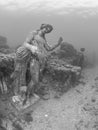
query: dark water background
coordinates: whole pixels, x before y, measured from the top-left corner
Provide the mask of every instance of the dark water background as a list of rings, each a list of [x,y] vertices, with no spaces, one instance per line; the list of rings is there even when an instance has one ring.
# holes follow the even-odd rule
[[[88,16],[85,18],[73,12],[73,13],[62,15],[53,14],[49,14],[42,12],[40,14],[31,12],[26,13],[18,12],[20,11],[13,12],[5,10],[6,11],[2,10],[0,12],[0,35],[6,36],[8,40],[8,44],[12,47],[15,47],[23,43],[26,37],[31,30],[35,30],[39,28],[42,23],[48,23],[53,25],[54,29],[51,33],[46,36],[49,43],[50,44],[55,44],[60,36],[62,36],[65,42],[68,42],[72,44],[78,49],[82,47],[85,47],[87,52],[90,58],[91,56],[92,58],[96,55],[97,58],[98,54],[98,50],[97,52],[98,44],[98,16],[97,14],[93,16]]]

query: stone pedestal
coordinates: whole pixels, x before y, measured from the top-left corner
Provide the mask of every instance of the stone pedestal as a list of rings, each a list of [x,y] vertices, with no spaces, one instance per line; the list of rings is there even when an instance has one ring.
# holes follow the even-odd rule
[[[23,111],[30,108],[30,107],[34,107],[32,106],[37,103],[40,99],[40,97],[35,94],[34,95],[34,96],[27,100],[26,104],[24,106],[23,103],[24,99],[19,95],[15,96],[12,97],[11,101],[15,108],[19,111]]]

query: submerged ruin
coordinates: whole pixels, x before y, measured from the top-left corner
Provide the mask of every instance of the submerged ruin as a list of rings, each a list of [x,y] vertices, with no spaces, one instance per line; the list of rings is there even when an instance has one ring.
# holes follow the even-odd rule
[[[67,80],[70,80],[70,85],[73,81],[74,84],[76,81],[75,79],[79,79],[78,78],[80,75],[82,69],[81,66],[83,61],[81,61],[81,52],[79,52],[70,44],[63,42],[59,48],[59,49],[53,52],[49,55],[48,55],[46,64],[45,65],[44,69],[42,69],[40,79],[40,83],[43,84],[44,84],[45,79],[48,85],[49,80],[51,80],[56,83],[56,82],[60,82],[63,86],[65,84]],[[6,54],[2,53],[0,53],[0,90],[2,94],[6,92],[3,91],[10,91],[11,85],[11,75],[14,70],[15,57],[15,53]],[[28,64],[27,77],[27,82],[29,82],[30,75],[29,74],[29,66]]]
[[[50,54],[48,55],[46,64],[45,65],[44,69],[42,69],[40,76],[40,80],[39,87],[34,89],[34,91],[42,100],[45,99],[45,100],[48,99],[46,95],[49,93],[49,89],[51,89],[57,93],[59,93],[59,94],[58,98],[60,96],[73,86],[75,86],[79,81],[80,76],[81,78],[81,72],[83,68],[83,53],[76,50],[71,44],[64,42],[60,45],[60,47]],[[14,50],[13,52],[8,54],[0,53],[0,95],[0,102],[2,107],[0,107],[0,115],[1,127],[3,127],[2,124],[2,119],[5,120],[9,120],[12,122],[13,126],[17,128],[17,130],[21,130],[22,129],[20,125],[22,122],[22,120],[24,120],[28,118],[28,120],[32,120],[29,115],[32,108],[32,106],[28,109],[27,107],[25,111],[22,112],[22,113],[18,111],[17,110],[13,105],[10,100],[10,99],[13,95],[13,89],[14,85],[11,78],[11,75],[14,70],[15,56]],[[28,66],[26,82],[28,83],[30,79],[29,65]]]

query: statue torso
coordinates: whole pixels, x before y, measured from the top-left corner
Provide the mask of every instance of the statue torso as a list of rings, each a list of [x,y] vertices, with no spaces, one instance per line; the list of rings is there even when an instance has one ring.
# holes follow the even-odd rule
[[[47,54],[47,50],[46,50],[44,45],[46,44],[46,40],[44,38],[37,34],[38,35],[35,35],[33,44],[37,46],[40,52],[43,56],[46,56]]]
[[[41,57],[45,58],[43,57],[47,56],[47,51],[44,46],[46,43],[46,42],[45,38],[41,37],[38,33],[37,31],[33,31],[35,32],[31,32],[27,38],[25,42],[30,43],[31,44],[32,42],[32,46],[33,45],[37,46],[40,52],[41,56]],[[19,47],[16,52],[17,59],[21,61],[25,61],[25,60],[30,58],[31,54],[30,50],[29,50],[23,45]]]

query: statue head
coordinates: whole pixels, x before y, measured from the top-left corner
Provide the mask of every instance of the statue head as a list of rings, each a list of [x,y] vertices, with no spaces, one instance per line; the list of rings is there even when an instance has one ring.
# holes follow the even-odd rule
[[[45,33],[50,33],[53,29],[52,25],[48,24],[41,24],[40,30],[43,30],[43,28]]]

